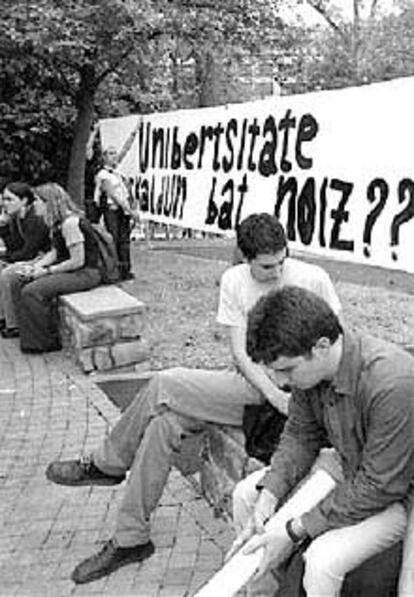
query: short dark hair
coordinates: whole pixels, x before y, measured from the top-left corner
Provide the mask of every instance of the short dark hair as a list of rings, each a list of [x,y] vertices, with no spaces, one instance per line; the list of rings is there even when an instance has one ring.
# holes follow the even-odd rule
[[[284,229],[276,217],[276,216],[266,213],[257,213],[249,216],[239,224],[236,231],[237,237],[237,244],[246,259],[250,261],[254,259],[260,254],[275,254],[287,247],[287,241]]]
[[[7,190],[22,199],[27,198],[27,205],[32,204],[36,199],[36,197],[31,186],[29,184],[22,182],[12,182],[5,185],[3,192]]]
[[[312,292],[295,286],[285,286],[284,288],[268,293],[260,299],[248,314],[247,337],[247,352],[254,362],[268,364],[277,360],[280,356],[293,357],[309,354],[319,339],[326,336],[333,344],[343,332],[342,327],[337,316],[325,300]]]

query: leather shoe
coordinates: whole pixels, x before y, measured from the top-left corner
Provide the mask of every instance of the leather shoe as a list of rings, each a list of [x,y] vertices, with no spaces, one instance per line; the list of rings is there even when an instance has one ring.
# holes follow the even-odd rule
[[[14,327],[12,328],[7,328],[7,327],[0,331],[2,332],[1,333],[2,337],[7,339],[20,337],[20,335],[19,328]]]
[[[140,562],[151,556],[155,549],[153,544],[150,540],[147,543],[130,547],[119,547],[114,539],[110,539],[99,552],[80,563],[74,570],[71,577],[76,584],[84,584],[110,574],[119,568],[130,563],[136,562]]]
[[[57,484],[71,486],[100,485],[113,485],[121,483],[125,480],[125,474],[118,476],[108,475],[95,466],[91,458],[82,458],[78,460],[60,461],[53,462],[46,468],[46,477],[51,481]]]

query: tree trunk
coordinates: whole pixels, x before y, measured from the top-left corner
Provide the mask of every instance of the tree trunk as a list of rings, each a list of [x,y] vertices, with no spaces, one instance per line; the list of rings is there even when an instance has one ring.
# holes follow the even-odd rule
[[[199,95],[199,99],[198,103],[199,107],[205,107],[217,105],[217,89],[216,68],[214,56],[210,51],[205,53],[195,53],[195,74]]]
[[[352,57],[353,73],[354,83],[359,83],[360,77],[360,62],[359,58],[360,46],[360,0],[353,0],[353,15],[352,38]]]
[[[67,190],[78,206],[84,209],[85,173],[87,145],[93,122],[94,114],[94,100],[96,89],[94,68],[91,64],[81,68],[79,88],[76,101],[77,114],[74,129],[74,133],[70,155],[67,182]]]

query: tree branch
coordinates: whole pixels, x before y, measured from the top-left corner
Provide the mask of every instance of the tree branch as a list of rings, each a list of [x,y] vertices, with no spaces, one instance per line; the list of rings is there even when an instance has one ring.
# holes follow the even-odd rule
[[[309,5],[324,18],[328,25],[346,41],[348,41],[348,38],[346,34],[334,20],[330,16],[326,11],[320,0],[306,0]]]
[[[42,53],[38,53],[34,52],[33,56],[42,62],[45,66],[49,68],[53,67],[52,71],[53,69],[58,73],[58,77],[56,81],[60,90],[68,95],[73,99],[76,99],[76,91],[70,83],[65,74],[58,65],[55,60],[45,57]]]
[[[124,60],[128,57],[133,50],[135,46],[134,41],[131,42],[127,49],[119,56],[117,60],[112,63],[105,69],[102,72],[96,79],[97,86],[111,73],[116,71],[120,66]],[[154,29],[151,33],[147,35],[147,41],[151,41],[161,35],[167,34],[168,30]]]
[[[377,8],[379,3],[379,1],[377,0],[372,0],[370,11],[370,17],[371,19],[375,17]]]

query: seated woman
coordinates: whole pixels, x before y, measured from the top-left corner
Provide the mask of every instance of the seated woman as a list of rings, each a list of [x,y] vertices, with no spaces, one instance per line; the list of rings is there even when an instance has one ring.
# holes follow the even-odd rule
[[[9,338],[18,336],[18,323],[11,292],[11,285],[14,281],[23,279],[28,268],[39,255],[49,250],[50,246],[49,230],[44,219],[44,209],[40,205],[28,183],[16,182],[5,186],[2,195],[3,216],[0,223],[0,235],[3,240],[6,249],[2,257],[0,264],[0,330],[3,337]]]
[[[37,195],[46,205],[46,221],[51,231],[52,249],[34,264],[31,274],[31,280],[22,287],[15,284],[13,296],[17,306],[20,331],[21,351],[28,353],[48,352],[60,349],[59,324],[56,299],[61,295],[90,289],[99,285],[101,281],[101,275],[98,265],[98,248],[94,233],[89,223],[62,187],[55,183],[49,183],[34,189]]]

